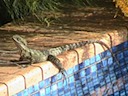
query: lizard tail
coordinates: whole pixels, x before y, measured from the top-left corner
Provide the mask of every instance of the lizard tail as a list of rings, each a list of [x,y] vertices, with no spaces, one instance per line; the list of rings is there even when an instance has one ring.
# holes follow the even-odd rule
[[[113,53],[112,51],[108,46],[108,45],[101,41],[96,41],[96,43],[98,43],[104,46],[108,49],[112,56],[115,60],[115,62],[119,65],[120,65],[119,62],[116,57]]]

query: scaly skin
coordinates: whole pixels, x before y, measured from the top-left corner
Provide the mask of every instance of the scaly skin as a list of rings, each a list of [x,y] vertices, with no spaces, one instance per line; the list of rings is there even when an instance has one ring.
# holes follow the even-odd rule
[[[16,45],[20,52],[20,60],[29,60],[30,62],[30,64],[37,63],[49,60],[50,61],[55,64],[55,65],[60,71],[61,72],[64,74],[63,72],[65,71],[65,70],[60,62],[58,58],[56,58],[56,56],[66,51],[70,50],[83,46],[87,44],[94,43],[98,43],[104,46],[111,52],[112,56],[116,59],[114,55],[107,45],[101,41],[96,40],[92,40],[84,41],[76,43],[64,45],[59,47],[49,49],[41,51],[40,50],[36,50],[28,48],[26,40],[22,38],[22,37],[18,35],[14,35],[12,39],[13,39]],[[116,62],[118,63],[117,59]]]

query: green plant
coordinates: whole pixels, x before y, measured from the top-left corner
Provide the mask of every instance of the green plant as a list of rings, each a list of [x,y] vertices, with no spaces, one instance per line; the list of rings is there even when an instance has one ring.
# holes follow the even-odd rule
[[[8,11],[8,12],[10,15],[12,19],[18,18],[22,18],[27,15],[31,15],[41,11],[42,10],[50,10],[54,11],[56,10],[58,5],[60,4],[56,2],[58,1],[56,0],[3,0],[6,6],[6,8]]]
[[[3,0],[6,6],[5,7],[9,14],[13,21],[14,20],[15,22],[15,19],[19,18],[23,20],[24,20],[24,17],[28,16],[32,16],[36,17],[37,20],[41,22],[46,22],[46,23],[50,22],[50,20],[49,16],[47,17],[48,16],[43,16],[43,11],[45,15],[45,12],[48,12],[52,14],[51,10],[52,11],[54,12],[62,9],[59,9],[62,7],[59,7],[64,5],[64,3],[69,4],[69,3],[76,6],[77,5],[78,7],[83,6],[92,6],[94,1],[95,0]]]

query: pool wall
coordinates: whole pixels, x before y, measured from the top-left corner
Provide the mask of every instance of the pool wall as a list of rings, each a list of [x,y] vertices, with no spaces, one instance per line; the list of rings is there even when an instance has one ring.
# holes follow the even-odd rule
[[[118,60],[119,64],[119,65],[116,63],[115,58],[113,58],[111,54],[108,50],[101,53],[92,57],[73,67],[67,70],[67,74],[66,80],[61,73],[55,75],[42,81],[41,81],[33,86],[30,87],[20,92],[13,96],[30,96],[28,95],[37,96],[97,96],[95,95],[101,96],[106,93],[106,89],[108,92],[105,94],[109,95],[114,96],[127,96],[128,94],[128,41],[125,42],[113,47],[112,48],[113,53]]]

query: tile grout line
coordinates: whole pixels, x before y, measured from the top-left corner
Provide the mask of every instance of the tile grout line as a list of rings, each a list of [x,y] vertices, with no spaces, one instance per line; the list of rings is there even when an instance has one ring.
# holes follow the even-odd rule
[[[0,82],[0,83],[5,85],[7,90],[7,95],[9,96],[9,88],[7,84],[2,82]]]

